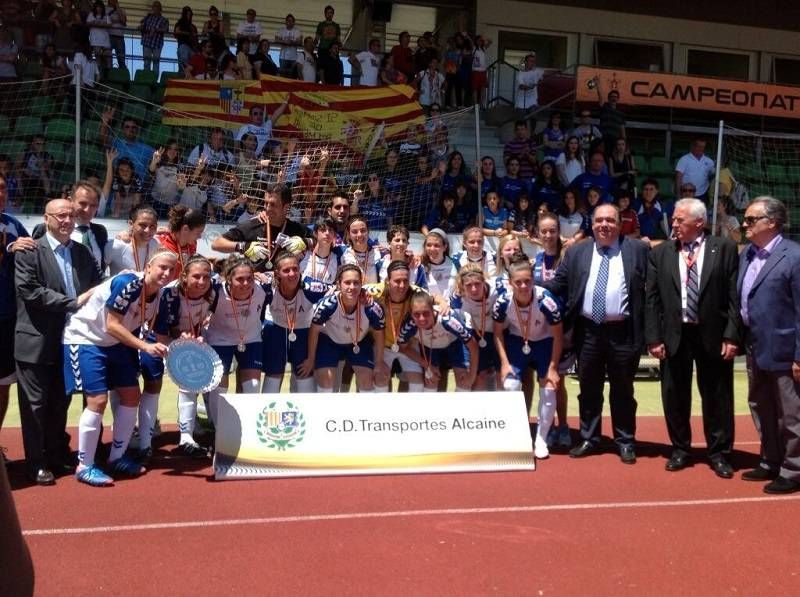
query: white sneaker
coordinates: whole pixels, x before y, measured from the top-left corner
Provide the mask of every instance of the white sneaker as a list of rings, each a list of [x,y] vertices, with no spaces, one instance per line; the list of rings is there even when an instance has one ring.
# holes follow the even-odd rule
[[[537,459],[547,459],[549,456],[549,451],[546,440],[542,439],[537,434],[534,444],[534,454]]]

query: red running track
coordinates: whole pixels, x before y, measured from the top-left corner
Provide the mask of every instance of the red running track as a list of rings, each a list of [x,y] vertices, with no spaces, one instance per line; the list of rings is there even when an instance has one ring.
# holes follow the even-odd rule
[[[212,482],[210,466],[163,456],[143,479],[120,482],[112,489],[92,489],[65,477],[54,488],[22,487],[19,462],[11,468],[17,506],[37,568],[38,595],[118,594],[123,595],[287,594],[476,595],[480,594],[649,595],[796,594],[800,581],[798,563],[800,495],[774,498],[762,494],[762,484],[716,478],[702,458],[701,449],[694,467],[674,474],[663,471],[666,438],[660,417],[639,419],[640,457],[636,466],[625,466],[613,452],[578,460],[555,454],[532,473],[422,475]],[[738,417],[736,464],[744,469],[757,463],[757,438],[748,417]],[[12,459],[22,457],[18,430],[4,430],[0,436]]]

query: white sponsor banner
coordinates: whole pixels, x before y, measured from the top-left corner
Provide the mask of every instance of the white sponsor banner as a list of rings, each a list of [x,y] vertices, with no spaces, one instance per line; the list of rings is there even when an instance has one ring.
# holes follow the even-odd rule
[[[221,397],[218,410],[214,466],[216,479],[341,475],[484,471],[535,470],[527,411],[522,392],[432,393],[301,394],[226,394]]]

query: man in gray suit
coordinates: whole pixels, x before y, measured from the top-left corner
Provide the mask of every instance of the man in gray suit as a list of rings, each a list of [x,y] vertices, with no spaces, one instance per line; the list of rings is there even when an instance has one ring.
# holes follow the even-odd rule
[[[741,314],[745,329],[745,340],[749,386],[748,400],[754,422],[761,438],[761,461],[758,467],[743,474],[741,478],[751,481],[770,481],[763,489],[768,494],[784,494],[800,491],[800,245],[782,237],[782,231],[787,222],[787,209],[781,202],[771,197],[763,196],[755,199],[747,208],[743,222],[746,238],[750,243],[741,255],[737,288],[741,303]]]
[[[102,278],[99,268],[88,248],[70,239],[75,223],[74,205],[69,200],[57,199],[49,202],[45,209],[46,234],[38,239],[34,249],[15,253],[15,281],[17,288],[17,317],[14,353],[17,364],[18,394],[26,462],[30,478],[39,485],[51,485],[56,480],[53,472],[66,473],[69,468],[69,447],[64,444],[67,410],[63,373],[62,336],[67,314],[74,312],[89,299],[93,288]]]

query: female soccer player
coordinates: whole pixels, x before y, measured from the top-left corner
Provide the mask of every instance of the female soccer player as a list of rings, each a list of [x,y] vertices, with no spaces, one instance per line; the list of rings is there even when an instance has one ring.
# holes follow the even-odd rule
[[[301,277],[305,281],[314,281],[326,284],[333,284],[338,270],[342,251],[342,247],[334,246],[336,234],[336,225],[333,220],[320,218],[316,222],[314,228],[314,236],[315,244],[313,250],[306,252],[300,264]]]
[[[340,263],[357,265],[363,274],[363,283],[374,283],[378,281],[376,264],[380,261],[381,255],[378,247],[370,248],[369,243],[369,232],[367,221],[361,215],[354,215],[347,221],[345,239],[346,246]]]
[[[376,265],[378,280],[381,282],[386,282],[388,266],[395,261],[403,261],[409,264],[410,276],[413,283],[421,286],[425,285],[425,274],[422,265],[412,266],[414,256],[408,252],[410,234],[408,230],[405,226],[397,225],[392,225],[387,232],[387,240],[389,247],[389,253],[383,256]]]
[[[336,281],[336,292],[326,297],[315,305],[308,345],[308,358],[303,367],[304,371],[314,369],[319,393],[332,393],[338,361],[343,360],[351,365],[355,373],[359,391],[371,391],[373,387],[373,369],[384,370],[384,336],[385,318],[381,308],[375,301],[362,302],[361,295],[363,276],[361,268],[354,264],[345,264],[338,271]]]
[[[205,230],[206,218],[202,211],[188,208],[182,205],[175,205],[170,208],[168,219],[169,231],[157,233],[155,237],[161,245],[174,252],[178,257],[178,265],[173,274],[173,279],[178,279],[185,263],[192,255],[197,254],[197,242]]]
[[[479,264],[471,263],[461,268],[456,279],[456,291],[450,298],[450,308],[470,315],[474,335],[477,340],[479,349],[479,359],[476,380],[473,386],[474,390],[491,390],[495,388],[493,376],[497,368],[498,359],[494,342],[494,334],[491,315],[494,304],[497,299],[497,292],[490,287]]]
[[[263,348],[262,367],[265,374],[262,387],[262,393],[279,393],[283,379],[287,361],[291,364],[296,380],[297,391],[311,393],[317,391],[313,376],[313,365],[308,358],[308,335],[312,319],[314,305],[322,299],[330,287],[318,281],[302,282],[297,256],[287,252],[280,252],[274,259],[274,278],[272,286],[267,287],[267,306],[262,333],[262,344]]]
[[[522,253],[521,242],[518,237],[512,234],[508,234],[501,238],[498,244],[498,251],[496,257],[495,264],[496,274],[493,285],[498,293],[506,292],[510,290],[508,270],[512,257],[516,254]]]
[[[538,423],[533,452],[537,458],[547,458],[549,454],[546,438],[554,417],[556,405],[556,390],[559,381],[558,364],[562,350],[563,338],[560,308],[557,301],[549,291],[534,285],[530,264],[526,256],[518,255],[508,267],[512,292],[501,295],[495,303],[492,315],[494,322],[494,339],[500,365],[500,376],[506,390],[520,390],[522,374],[529,366],[537,371],[540,389],[540,399],[538,409]]]
[[[117,239],[109,240],[104,248],[105,260],[109,267],[110,276],[114,276],[124,270],[141,272],[149,259],[149,255],[159,247],[160,243],[154,239],[158,224],[157,213],[152,207],[145,205],[137,205],[130,210],[129,222],[130,243]]]
[[[217,301],[217,295],[212,286],[212,266],[208,259],[199,255],[194,255],[187,260],[179,278],[167,286],[163,293],[155,330],[158,335],[173,338],[186,338],[201,339],[210,316],[212,305]],[[197,410],[197,394],[178,388],[178,422],[180,438],[176,452],[194,458],[207,456],[207,451],[198,445],[194,438],[194,429]]]
[[[479,347],[463,314],[457,311],[451,311],[443,315],[435,308],[433,296],[424,291],[415,291],[411,298],[410,307],[411,311],[401,329],[398,341],[404,354],[419,364],[424,370],[424,383],[426,392],[437,392],[441,373],[441,368],[446,362],[454,371],[457,389],[469,391],[475,382],[479,358]]]
[[[488,279],[492,278],[496,275],[495,256],[492,252],[487,252],[484,248],[484,234],[482,229],[477,226],[472,226],[465,229],[462,239],[463,251],[455,255],[453,259],[458,269],[471,262],[479,263]]]
[[[79,423],[79,445],[76,478],[81,482],[96,486],[111,485],[113,480],[94,464],[95,452],[100,435],[102,418],[108,399],[109,388],[115,388],[121,401],[114,411],[113,442],[108,462],[109,472],[136,477],[146,471],[141,464],[125,454],[136,420],[141,393],[138,384],[139,350],[155,357],[163,357],[167,348],[162,342],[147,342],[141,339],[152,327],[158,311],[160,292],[171,279],[177,263],[177,255],[162,247],[151,255],[142,273],[129,273],[117,275],[96,288],[90,301],[71,317],[64,331],[65,380],[67,393],[82,391],[87,402]]]
[[[418,280],[418,285],[428,291],[431,295],[447,299],[454,289],[455,279],[457,270],[449,254],[449,246],[447,236],[441,229],[435,228],[428,233],[425,237],[421,263],[425,278]]]

